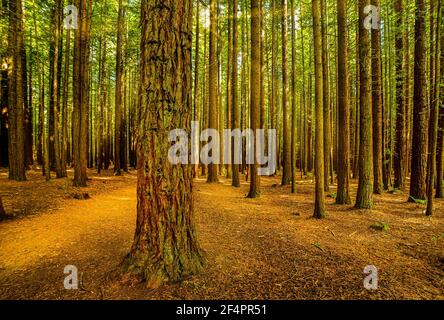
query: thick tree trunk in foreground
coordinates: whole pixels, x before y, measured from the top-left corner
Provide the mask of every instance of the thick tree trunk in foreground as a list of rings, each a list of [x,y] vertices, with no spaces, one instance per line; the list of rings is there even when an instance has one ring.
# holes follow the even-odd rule
[[[364,14],[365,8],[369,4],[369,0],[359,0],[359,34],[360,74],[360,137],[359,160],[359,184],[356,204],[356,208],[361,209],[371,209],[373,205],[373,160],[372,137],[372,127],[371,80],[371,49],[369,32],[361,21],[365,21],[366,15]]]
[[[425,39],[426,41],[426,20],[425,22],[426,9],[425,0],[416,0],[415,47],[414,82],[413,119],[412,157],[411,158],[411,180],[409,201],[412,202],[416,199],[426,200],[426,177],[427,155],[427,110],[428,106],[427,89],[426,60],[427,60]]]
[[[350,116],[349,93],[348,47],[347,14],[347,0],[337,0],[337,7],[338,31],[338,115],[338,134],[339,138],[338,145],[338,187],[336,201],[337,204],[351,204],[350,194],[350,124],[349,120]]]
[[[314,217],[320,219],[324,218],[326,214],[325,213],[324,166],[324,154],[323,111],[323,87],[322,54],[321,23],[321,0],[312,0],[312,6],[314,41],[315,74],[316,123],[316,153],[315,162],[316,192]]]
[[[256,131],[260,126],[260,115],[261,85],[261,74],[260,51],[261,34],[260,21],[261,15],[260,0],[251,0],[251,80],[250,117],[250,125],[254,135],[250,143],[251,145],[251,151],[259,147],[261,147],[256,138]],[[250,190],[248,196],[250,198],[256,198],[260,196],[260,178],[258,174],[258,168],[256,152],[254,154],[254,163],[250,165]]]
[[[192,115],[192,94],[191,57],[192,35],[191,30],[192,2],[188,0],[154,0],[142,2],[141,24],[142,28],[141,59],[141,115],[138,142],[138,205],[136,233],[130,253],[123,262],[122,269],[126,280],[145,281],[148,288],[155,288],[166,282],[179,281],[190,275],[197,273],[202,269],[203,261],[197,242],[193,219],[192,165],[172,165],[169,161],[165,161],[171,145],[168,139],[169,130],[180,128],[190,130]],[[165,75],[161,79],[156,75]]]

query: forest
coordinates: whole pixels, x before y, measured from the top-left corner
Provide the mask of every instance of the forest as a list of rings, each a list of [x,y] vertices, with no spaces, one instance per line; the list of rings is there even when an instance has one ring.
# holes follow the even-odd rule
[[[399,299],[444,300],[444,5],[440,0],[0,0],[0,299],[138,300],[207,299],[262,300],[389,300]]]

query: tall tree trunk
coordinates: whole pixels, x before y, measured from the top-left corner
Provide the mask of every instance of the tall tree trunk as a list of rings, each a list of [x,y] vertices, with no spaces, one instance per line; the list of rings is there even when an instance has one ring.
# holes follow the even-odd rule
[[[8,77],[9,81],[9,87],[8,91],[9,99],[9,146],[8,150],[9,154],[9,179],[20,181],[26,181],[25,162],[25,133],[24,118],[25,108],[23,78],[23,59],[22,55],[24,52],[24,30],[22,0],[11,0],[9,3],[9,26],[8,49],[9,61],[10,65]]]
[[[195,61],[194,80],[194,121],[197,122],[199,121],[199,52],[200,48],[199,44],[200,34],[200,3],[201,2],[197,1],[196,6],[196,15],[195,46],[194,57]],[[193,177],[197,178],[199,174],[199,163],[197,160],[197,164],[194,166]],[[196,150],[195,159],[199,158],[198,150]]]
[[[359,17],[358,21],[359,27],[359,40],[360,66],[360,137],[359,160],[359,182],[356,206],[357,209],[371,209],[373,205],[373,160],[372,137],[372,112],[371,95],[372,91],[371,84],[371,48],[369,32],[361,21],[365,21],[366,16],[364,12],[370,0],[359,0]]]
[[[125,278],[145,281],[148,288],[156,288],[168,281],[176,282],[196,273],[202,269],[203,260],[197,242],[193,219],[192,166],[182,165],[174,166],[165,159],[170,147],[168,131],[178,128],[186,128],[190,131],[192,114],[191,36],[192,28],[192,2],[188,0],[155,0],[142,2],[141,24],[142,28],[141,57],[141,113],[140,130],[143,134],[138,139],[138,211],[135,237],[130,253],[124,261],[122,268]],[[169,97],[178,97],[177,101]],[[165,76],[158,78],[159,73]],[[163,122],[166,117],[169,121]]]
[[[261,39],[261,30],[260,25],[261,13],[260,0],[251,0],[251,76],[250,117],[250,124],[253,135],[251,138],[250,145],[246,147],[250,149],[250,154],[253,154],[254,159],[253,163],[250,163],[250,190],[247,198],[256,198],[260,196],[260,178],[258,174],[258,165],[256,156],[258,147],[264,147],[258,142],[256,134],[260,126],[260,117],[261,89],[262,85],[261,80],[261,59],[260,55]]]
[[[217,129],[218,124],[217,117],[217,68],[216,57],[217,31],[216,4],[215,0],[210,0],[210,19],[209,60],[209,104],[209,108],[208,129]],[[218,182],[218,169],[217,171],[218,164],[212,163],[208,165],[208,175],[207,182],[210,183]]]
[[[411,180],[409,201],[412,202],[416,199],[426,200],[426,178],[427,156],[427,109],[428,105],[427,90],[426,61],[426,46],[425,42],[426,32],[426,6],[424,0],[416,0],[415,45],[414,89],[413,118],[413,131],[411,169]]]
[[[381,45],[381,34],[379,26],[378,28],[372,28],[372,34],[371,38],[372,48],[372,111],[373,133],[373,160],[374,182],[373,186],[375,194],[381,194],[383,190],[383,183],[382,179],[383,175],[383,145],[382,134],[383,130],[382,123],[382,80]],[[380,0],[371,0],[371,4],[380,10]]]
[[[231,92],[232,104],[231,102],[232,112],[231,126],[234,130],[239,128],[239,118],[238,95],[238,0],[233,0],[233,7],[232,22],[233,28],[232,39],[233,43],[232,48],[231,67],[232,71],[231,88]],[[239,165],[235,159],[235,146],[233,142],[231,151],[232,167],[232,187],[240,187],[239,171],[240,171]],[[239,145],[237,148],[241,149]]]
[[[328,50],[327,27],[327,7],[326,0],[321,0],[321,20],[322,28],[321,26],[322,36],[322,46],[323,82],[323,103],[324,115],[323,119],[324,125],[324,186],[325,192],[329,192],[330,189],[329,184],[330,169],[332,142],[332,133],[330,121],[330,112],[331,114],[330,105],[329,78],[329,63]]]
[[[441,0],[438,0],[436,11],[436,20],[431,19],[436,22],[436,29],[433,40],[431,39],[435,44],[434,48],[436,52],[431,52],[431,56],[434,55],[434,59],[436,63],[432,64],[434,69],[435,67],[434,82],[431,83],[432,89],[430,118],[429,121],[429,148],[428,157],[427,180],[427,204],[426,215],[429,216],[433,215],[434,211],[434,191],[436,170],[436,153],[438,136],[438,132],[440,101],[440,89],[441,81],[439,61],[440,61],[440,48],[439,43],[442,24],[441,19]],[[432,18],[435,13],[431,10]]]
[[[66,31],[65,56],[64,76],[63,89],[63,96],[62,107],[61,114],[62,112],[61,139],[61,169],[62,177],[67,177],[67,168],[68,146],[68,105],[69,83],[70,72],[71,46],[71,32],[68,28]]]
[[[406,185],[406,172],[405,163],[406,149],[405,151],[406,143],[406,89],[405,84],[406,84],[404,71],[407,64],[404,45],[404,39],[405,37],[403,32],[396,32],[396,58],[395,62],[396,68],[396,99],[397,103],[396,124],[396,142],[394,158],[394,172],[395,174],[394,187],[404,192]],[[403,15],[403,0],[396,0],[395,4],[396,18],[396,24],[398,28],[402,27],[404,22]]]
[[[292,113],[291,120],[292,118],[291,133],[291,162],[292,184],[292,193],[296,193],[296,175],[297,167],[296,169],[297,161],[297,152],[296,148],[297,138],[296,126],[297,121],[296,98],[296,50],[295,46],[296,36],[296,16],[295,11],[294,0],[291,0],[291,36],[291,48],[292,54],[291,71],[291,75],[292,83],[291,81],[292,91],[292,106],[291,104]]]
[[[90,83],[89,78],[90,32],[92,8],[92,0],[77,0],[76,5],[79,11],[79,28],[75,30],[73,87],[73,114],[72,118],[73,132],[73,149],[74,171],[74,185],[78,187],[84,187],[87,183],[88,134],[89,116],[89,87]]]
[[[50,82],[50,126],[49,145],[51,165],[54,165],[57,179],[63,177],[61,164],[60,145],[60,127],[59,123],[60,115],[60,104],[59,75],[61,72],[59,60],[60,54],[60,42],[61,26],[62,4],[60,0],[54,0],[52,10],[52,36],[51,47]]]
[[[289,91],[288,78],[288,32],[287,19],[288,15],[287,0],[281,0],[281,20],[282,42],[282,90],[282,100],[283,116],[282,120],[283,128],[283,157],[282,162],[283,166],[282,181],[282,185],[289,185],[291,182],[291,154],[289,116],[289,110],[288,95]]]
[[[350,177],[350,128],[349,81],[348,54],[348,39],[347,16],[347,0],[337,0],[338,41],[338,84],[337,88],[338,92],[338,134],[339,138],[338,147],[338,187],[336,201],[337,204],[351,204],[350,193],[350,185],[349,181]]]
[[[123,160],[124,148],[124,138],[123,140],[124,132],[123,122],[124,114],[123,102],[124,96],[124,59],[123,55],[124,37],[125,8],[123,6],[123,0],[119,0],[119,9],[117,32],[116,68],[116,81],[115,104],[115,135],[114,170],[115,175],[121,175],[121,171],[124,166]]]
[[[325,217],[325,205],[324,162],[324,145],[323,118],[324,114],[323,103],[323,75],[322,54],[323,56],[321,33],[321,0],[312,0],[313,29],[314,37],[314,50],[315,70],[315,74],[316,124],[316,149],[315,162],[316,190],[315,203],[314,218],[321,219]]]
[[[436,163],[437,169],[436,175],[437,179],[436,188],[436,198],[444,198],[443,185],[444,176],[443,175],[443,163],[444,141],[444,107],[441,106],[444,104],[444,91],[441,87],[440,93],[439,91],[440,103],[439,122],[437,148],[437,158]],[[444,32],[441,31],[441,35],[440,44],[441,48],[440,59],[440,66],[441,84],[444,80]],[[442,1],[441,4],[441,10],[443,10],[442,7]]]

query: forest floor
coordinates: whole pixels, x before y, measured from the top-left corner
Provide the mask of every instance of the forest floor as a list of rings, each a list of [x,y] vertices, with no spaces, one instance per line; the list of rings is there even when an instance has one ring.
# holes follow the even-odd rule
[[[143,285],[127,286],[112,275],[131,246],[136,220],[136,176],[134,172],[121,177],[114,177],[109,174],[98,175],[90,173],[89,187],[81,190],[71,187],[68,179],[45,181],[38,172],[29,173],[30,181],[22,183],[8,181],[6,171],[0,172],[0,193],[8,213],[16,217],[0,223],[0,299],[444,299],[444,201],[437,201],[436,215],[430,218],[423,215],[424,205],[406,203],[407,195],[386,193],[375,197],[375,210],[353,210],[352,206],[335,206],[333,197],[327,199],[328,218],[321,221],[312,219],[314,186],[312,180],[299,181],[297,195],[290,194],[290,187],[279,187],[279,178],[262,178],[262,197],[255,200],[245,199],[249,185],[245,182],[240,189],[233,189],[228,180],[208,186],[203,179],[195,182],[195,206],[198,237],[207,261],[203,272],[179,284],[167,284],[156,290],[148,291]],[[78,268],[82,285],[80,290],[65,290],[63,285],[65,265],[74,265]],[[373,292],[363,289],[364,267],[375,264],[379,271],[379,289]],[[382,221],[390,228],[386,231],[372,230],[371,225]],[[89,200],[76,200],[87,192]],[[353,197],[357,189],[353,182]]]

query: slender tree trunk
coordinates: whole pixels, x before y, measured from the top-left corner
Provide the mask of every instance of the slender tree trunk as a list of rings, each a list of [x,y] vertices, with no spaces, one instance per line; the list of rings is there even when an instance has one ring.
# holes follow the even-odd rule
[[[200,3],[201,2],[197,1],[196,6],[196,15],[195,46],[194,57],[195,61],[194,84],[194,121],[199,122],[199,53],[200,45],[199,47],[200,31]],[[199,162],[194,166],[193,177],[197,178],[199,174]],[[197,150],[195,157],[199,158],[198,152]]]
[[[371,209],[373,206],[373,180],[373,160],[372,137],[372,122],[371,85],[371,47],[369,33],[362,22],[365,21],[366,16],[364,12],[366,7],[369,3],[369,0],[359,0],[359,32],[360,72],[360,138],[359,161],[359,182],[356,206],[357,209]]]
[[[324,115],[323,119],[324,125],[324,186],[325,192],[329,192],[330,188],[329,186],[330,166],[331,155],[332,141],[332,132],[330,124],[330,115],[331,111],[330,106],[329,78],[329,63],[328,50],[327,27],[327,15],[326,0],[321,0],[321,20],[322,28],[321,26],[322,36],[322,46],[323,50],[322,54],[323,74],[323,101]]]
[[[233,7],[232,22],[233,28],[232,39],[233,43],[232,48],[231,67],[232,71],[231,78],[231,92],[232,104],[231,102],[232,112],[231,126],[234,130],[239,128],[239,119],[238,96],[238,30],[238,0],[233,0]],[[235,159],[235,146],[233,142],[232,147],[232,152],[231,156],[232,162],[232,187],[240,187],[239,170],[240,172],[239,164]],[[237,148],[241,149],[239,145]]]
[[[202,270],[203,259],[197,243],[193,219],[192,166],[174,166],[165,159],[170,147],[168,136],[169,130],[180,128],[190,128],[192,115],[191,35],[192,29],[192,2],[188,0],[154,0],[143,2],[141,18],[142,33],[141,54],[142,87],[141,106],[140,132],[144,132],[138,141],[138,209],[135,238],[130,253],[123,262],[122,269],[126,279],[135,278],[146,282],[147,288],[156,288],[166,282],[177,282]],[[169,98],[173,97],[181,97],[177,101]],[[158,79],[158,73],[165,76]],[[161,121],[168,117],[168,122]]]
[[[8,150],[9,154],[9,179],[20,181],[26,181],[25,162],[25,131],[24,120],[25,108],[23,78],[23,69],[24,37],[23,10],[21,0],[11,0],[9,7],[9,26],[8,49],[10,66],[8,75],[9,83],[9,130],[9,146]]]
[[[382,179],[383,175],[383,167],[382,169],[383,161],[383,145],[382,134],[383,130],[382,123],[382,77],[381,70],[382,72],[381,55],[381,33],[380,28],[374,29],[373,27],[371,39],[372,51],[372,104],[373,138],[373,161],[374,181],[373,186],[375,194],[381,194],[383,190],[383,183]],[[371,4],[380,10],[380,0],[371,0]]]
[[[292,103],[291,107],[292,111],[291,140],[291,162],[292,184],[292,193],[296,193],[296,179],[297,167],[296,169],[297,161],[297,155],[296,144],[297,136],[296,127],[297,121],[296,98],[296,50],[295,46],[296,36],[295,37],[296,29],[296,20],[295,11],[294,0],[291,0],[291,38],[292,57],[291,76],[292,80],[291,84],[292,88]]]
[[[441,27],[442,27],[441,18],[441,0],[438,0],[436,11],[436,21],[436,29],[435,36],[432,40],[435,44],[434,48],[436,52],[430,52],[434,57],[436,63],[432,64],[435,69],[434,82],[431,83],[432,88],[430,120],[429,121],[429,147],[428,158],[427,181],[427,204],[426,215],[429,216],[433,215],[434,211],[434,192],[436,168],[436,153],[437,146],[440,102],[440,92],[441,78],[440,74],[441,68],[438,63],[440,60],[440,44],[439,46]],[[433,9],[430,13],[434,16]]]
[[[247,198],[256,198],[260,196],[260,178],[258,174],[258,166],[256,154],[256,150],[260,145],[257,140],[256,133],[260,126],[260,114],[261,86],[262,88],[261,79],[261,60],[260,56],[261,30],[260,25],[261,13],[260,0],[251,0],[251,79],[250,114],[250,124],[253,136],[248,147],[253,154],[254,159],[253,163],[250,163],[250,190]]]
[[[210,0],[210,39],[209,44],[210,48],[209,53],[209,94],[209,108],[208,129],[217,129],[218,124],[217,117],[217,68],[216,57],[217,31],[216,4],[215,0]],[[218,182],[218,169],[217,171],[218,164],[212,163],[208,165],[208,175],[207,182],[210,183]]]
[[[289,116],[290,116],[288,98],[289,87],[288,82],[288,30],[287,21],[288,15],[287,0],[281,0],[281,20],[282,42],[282,74],[282,100],[283,116],[282,120],[283,128],[283,157],[282,162],[283,166],[282,181],[282,185],[289,185],[291,182],[291,154]]]
[[[62,177],[67,177],[67,168],[68,146],[68,103],[69,83],[70,69],[70,65],[71,53],[70,55],[71,47],[71,31],[66,29],[65,57],[65,60],[63,90],[62,115],[62,122],[61,135],[62,133],[61,142],[61,169]]]
[[[347,0],[337,0],[338,41],[338,101],[338,134],[339,138],[338,147],[338,187],[336,201],[337,204],[351,204],[350,191],[350,185],[349,181],[350,177],[350,128],[349,81],[348,54],[348,39],[347,16]]]
[[[124,115],[123,111],[124,97],[124,59],[123,55],[124,37],[125,10],[123,6],[123,0],[119,0],[118,6],[119,14],[118,18],[117,35],[116,66],[116,81],[115,104],[115,134],[114,171],[115,175],[120,175],[124,165],[122,162],[123,158],[124,146],[123,136],[124,132],[123,123],[123,119]]]
[[[405,191],[406,183],[406,177],[405,158],[406,152],[405,148],[406,144],[406,97],[405,76],[404,72],[406,64],[409,62],[405,60],[406,56],[404,52],[404,35],[401,31],[396,34],[396,62],[395,60],[396,68],[396,99],[397,103],[396,124],[396,142],[394,158],[394,172],[395,174],[394,187],[402,191]],[[395,4],[396,18],[396,23],[398,28],[402,27],[404,22],[403,15],[403,0],[396,0]]]
[[[314,37],[314,48],[315,70],[315,76],[316,120],[316,146],[315,165],[316,187],[316,193],[314,217],[318,219],[326,217],[325,208],[324,160],[324,145],[323,118],[324,114],[323,103],[323,75],[322,54],[321,21],[321,0],[312,0],[313,29]]]
[[[415,47],[414,87],[413,120],[413,130],[411,175],[410,196],[409,201],[413,202],[416,199],[426,200],[426,178],[427,156],[427,112],[428,100],[427,96],[426,55],[426,46],[425,42],[426,28],[426,20],[425,22],[426,9],[425,0],[416,0]]]
[[[77,0],[76,4],[79,11],[79,28],[75,30],[73,78],[73,114],[72,118],[73,124],[73,149],[74,171],[74,185],[78,187],[84,187],[87,183],[88,135],[89,113],[89,59],[90,51],[89,47],[90,39],[90,32],[92,8],[92,0]]]

